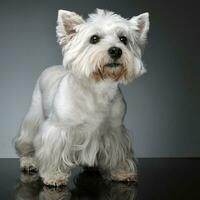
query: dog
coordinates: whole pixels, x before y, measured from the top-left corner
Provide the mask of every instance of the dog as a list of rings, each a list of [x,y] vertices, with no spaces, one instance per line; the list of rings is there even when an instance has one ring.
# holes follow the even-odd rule
[[[90,14],[88,18],[84,19],[79,15],[74,12],[62,10],[58,11],[57,25],[56,30],[58,42],[62,49],[63,57],[63,65],[49,67],[42,72],[38,79],[33,93],[31,105],[21,125],[20,132],[15,144],[17,153],[20,157],[20,166],[22,170],[29,171],[38,171],[45,185],[57,186],[66,185],[72,169],[77,165],[85,167],[98,167],[103,176],[108,180],[119,181],[136,181],[137,177],[137,171],[133,153],[130,135],[123,124],[126,107],[124,98],[118,84],[126,84],[140,76],[146,71],[142,61],[142,54],[146,41],[147,35],[149,28],[149,14],[145,13],[126,19],[115,13],[107,10],[97,9],[94,13]]]

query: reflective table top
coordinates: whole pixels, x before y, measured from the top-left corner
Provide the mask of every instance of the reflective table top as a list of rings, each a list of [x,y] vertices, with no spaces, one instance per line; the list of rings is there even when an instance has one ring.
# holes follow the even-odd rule
[[[20,172],[18,159],[0,159],[0,200],[77,200],[139,200],[166,200],[173,200],[177,199],[184,200],[200,199],[200,159],[194,159],[156,158],[152,159],[148,158],[149,159],[138,159],[139,180],[137,184],[129,183],[129,184],[121,182],[105,182],[97,171],[90,170],[88,171],[84,171],[80,168],[74,169],[67,187],[51,188],[44,186],[37,174],[27,174]]]

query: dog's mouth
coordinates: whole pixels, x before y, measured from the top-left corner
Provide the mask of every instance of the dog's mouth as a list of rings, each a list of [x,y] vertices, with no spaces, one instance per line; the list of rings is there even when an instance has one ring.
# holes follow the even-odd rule
[[[125,79],[126,77],[127,72],[127,68],[121,63],[115,62],[110,62],[108,63],[103,65],[99,68],[97,68],[97,70],[92,73],[93,77],[96,81],[103,80],[108,78],[114,81],[117,81],[121,79]]]
[[[107,67],[115,68],[121,66],[122,66],[122,64],[113,62],[114,63],[108,63],[104,66]]]

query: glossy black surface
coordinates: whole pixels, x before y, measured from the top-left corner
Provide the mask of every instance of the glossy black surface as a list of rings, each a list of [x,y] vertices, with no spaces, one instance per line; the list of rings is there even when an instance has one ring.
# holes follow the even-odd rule
[[[175,199],[186,200],[200,199],[200,159],[166,159],[138,159],[139,177],[138,185],[112,182],[105,182],[96,171],[84,171],[79,168],[75,169],[67,187],[60,188],[56,189],[43,186],[36,173],[31,175],[20,173],[18,159],[0,159],[0,200],[63,200],[137,200],[135,199],[144,200],[164,200],[166,199],[171,200]]]

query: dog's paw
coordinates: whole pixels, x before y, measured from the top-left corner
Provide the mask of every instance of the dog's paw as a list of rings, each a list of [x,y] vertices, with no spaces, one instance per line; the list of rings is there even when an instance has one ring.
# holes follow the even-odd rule
[[[120,171],[115,172],[111,173],[111,180],[116,181],[132,182],[137,182],[137,174],[132,172]]]
[[[22,171],[27,172],[36,172],[38,171],[36,162],[34,158],[32,157],[21,157],[20,160],[20,167]]]

